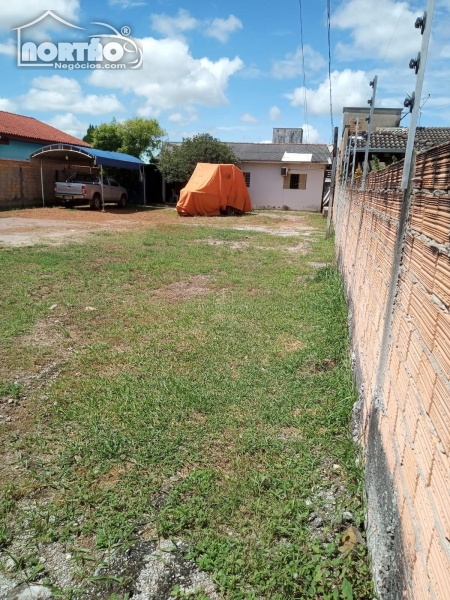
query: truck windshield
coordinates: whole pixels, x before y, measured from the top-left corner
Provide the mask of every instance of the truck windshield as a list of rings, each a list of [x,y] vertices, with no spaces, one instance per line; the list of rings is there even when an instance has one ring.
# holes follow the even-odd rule
[[[97,176],[95,175],[90,174],[86,173],[77,173],[73,175],[67,180],[67,182],[76,183],[98,183],[99,180]]]

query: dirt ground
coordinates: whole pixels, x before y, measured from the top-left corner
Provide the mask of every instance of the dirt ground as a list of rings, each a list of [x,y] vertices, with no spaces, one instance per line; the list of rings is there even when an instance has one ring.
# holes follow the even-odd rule
[[[180,218],[174,208],[158,207],[117,209],[107,207],[105,212],[97,212],[87,208],[68,209],[59,207],[51,208],[34,208],[0,213],[0,247],[16,247],[40,244],[53,245],[60,245],[68,243],[81,243],[87,239],[91,233],[99,232],[126,231],[145,229],[159,225],[178,224],[198,225],[207,222],[208,226],[220,226],[224,217],[199,218]],[[283,236],[309,235],[315,229],[308,224],[308,216],[285,213],[273,213],[260,211],[241,217],[227,217],[228,227],[231,219],[233,228],[239,230],[258,231]]]

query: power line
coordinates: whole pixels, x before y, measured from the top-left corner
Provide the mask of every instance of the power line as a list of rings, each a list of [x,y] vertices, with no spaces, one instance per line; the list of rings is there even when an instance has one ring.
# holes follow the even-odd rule
[[[444,103],[446,104],[434,105],[430,105],[428,109],[426,110],[432,110],[432,109],[441,107],[450,106],[450,103]]]
[[[327,26],[328,48],[328,62],[329,84],[330,108],[331,132],[333,136],[334,128],[333,112],[332,93],[331,70],[331,0],[327,0]]]
[[[302,0],[299,0],[300,24],[301,43],[302,65],[303,84],[304,104],[304,116],[306,128],[306,134],[307,140],[309,143],[309,134],[308,111],[307,103],[306,82],[305,59],[304,53],[303,30],[302,5]]]
[[[396,25],[389,42],[387,46],[382,60],[384,61],[386,57],[388,50],[392,42],[396,32],[402,16],[406,6],[407,6],[406,2],[403,6],[402,10],[398,19]]]

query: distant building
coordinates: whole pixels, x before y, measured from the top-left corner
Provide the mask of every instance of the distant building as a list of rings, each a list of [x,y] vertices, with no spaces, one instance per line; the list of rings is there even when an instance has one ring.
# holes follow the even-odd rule
[[[38,149],[51,143],[66,143],[89,147],[89,144],[57,129],[34,118],[3,111],[0,111],[0,159],[28,160],[30,154]]]
[[[90,147],[87,143],[61,131],[36,119],[0,110],[0,210],[9,208],[31,206],[42,202],[42,187],[40,165],[29,161],[30,154],[47,145],[54,143],[64,143]],[[48,198],[53,198],[54,181],[66,179],[66,173],[60,167],[50,168],[46,166],[43,170],[44,195]]]
[[[240,160],[239,166],[243,171],[250,195],[253,208],[283,209],[313,211],[319,212],[322,207],[322,201],[324,193],[326,172],[331,162],[331,156],[328,146],[324,144],[258,143],[226,143],[233,150]]]
[[[275,143],[282,143],[299,144],[303,143],[303,128],[274,128],[272,142]]]
[[[371,157],[376,156],[382,165],[388,165],[392,163],[394,156],[398,161],[404,158],[409,130],[407,127],[400,127],[402,109],[386,108],[375,108],[369,147],[369,163],[373,162]],[[363,168],[368,128],[368,123],[366,119],[369,115],[369,108],[354,108],[344,107],[343,112],[343,127],[340,148],[339,166],[337,170],[343,172],[346,152],[350,152],[349,171],[353,166],[353,158],[354,137],[356,132],[356,126],[358,121],[358,134],[356,142],[356,161],[355,168]],[[415,149],[420,151],[450,140],[450,127],[418,127],[416,132]]]

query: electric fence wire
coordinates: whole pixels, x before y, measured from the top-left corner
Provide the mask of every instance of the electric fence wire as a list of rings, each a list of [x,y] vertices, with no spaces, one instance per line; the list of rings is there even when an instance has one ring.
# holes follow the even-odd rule
[[[299,0],[300,24],[301,46],[302,66],[303,88],[303,94],[304,106],[303,106],[306,134],[306,141],[309,142],[309,130],[308,113],[307,98],[306,81],[305,58],[304,51],[303,28],[302,5],[302,0]]]
[[[327,0],[327,26],[328,48],[328,62],[329,84],[330,110],[331,131],[331,135],[333,139],[334,133],[333,106],[332,97],[332,91],[331,68],[331,0]]]

